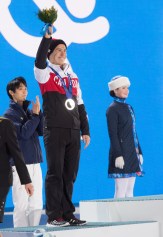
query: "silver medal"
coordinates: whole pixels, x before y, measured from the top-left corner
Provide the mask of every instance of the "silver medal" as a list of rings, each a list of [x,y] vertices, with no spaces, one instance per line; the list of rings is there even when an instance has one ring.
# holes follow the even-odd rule
[[[74,100],[69,98],[69,100],[68,98],[65,102],[65,107],[69,110],[73,110],[75,108],[75,104]]]

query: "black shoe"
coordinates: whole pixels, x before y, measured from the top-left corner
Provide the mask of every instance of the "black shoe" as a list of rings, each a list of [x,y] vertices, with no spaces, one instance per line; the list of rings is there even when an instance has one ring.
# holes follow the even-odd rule
[[[68,221],[70,226],[81,226],[86,225],[87,222],[84,220],[76,219],[78,218],[74,217],[68,220],[66,221]]]
[[[45,225],[48,227],[61,227],[70,225],[68,221],[66,221],[62,218],[57,218],[52,221],[50,221]]]

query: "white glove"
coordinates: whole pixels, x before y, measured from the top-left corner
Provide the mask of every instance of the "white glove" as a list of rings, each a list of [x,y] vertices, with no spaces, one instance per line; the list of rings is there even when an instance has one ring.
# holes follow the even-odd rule
[[[124,165],[124,160],[122,156],[118,157],[115,159],[115,167],[121,169],[123,169]]]
[[[140,153],[139,155],[139,159],[141,166],[143,163],[143,157]]]

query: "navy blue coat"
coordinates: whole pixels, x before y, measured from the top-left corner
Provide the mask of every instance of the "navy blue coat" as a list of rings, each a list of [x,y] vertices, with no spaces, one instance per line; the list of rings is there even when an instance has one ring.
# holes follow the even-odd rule
[[[114,101],[109,107],[106,112],[108,131],[110,139],[109,163],[108,173],[110,174],[115,173],[132,173],[139,172],[140,170],[139,164],[136,152],[133,133],[133,122],[132,117],[127,104]],[[115,159],[120,156],[123,156],[125,164],[124,168],[120,169],[115,167]],[[142,154],[141,148],[139,142],[138,143],[139,154]]]
[[[28,107],[30,103],[29,101],[24,101],[23,108],[12,100],[11,99],[9,107],[4,114],[4,118],[5,117],[11,120],[12,120],[16,128],[18,141],[22,152],[24,157],[25,163],[28,164],[34,164],[43,162],[42,155],[39,139],[39,136],[43,136],[43,115],[41,111],[39,115],[33,114],[32,113],[28,108]]]

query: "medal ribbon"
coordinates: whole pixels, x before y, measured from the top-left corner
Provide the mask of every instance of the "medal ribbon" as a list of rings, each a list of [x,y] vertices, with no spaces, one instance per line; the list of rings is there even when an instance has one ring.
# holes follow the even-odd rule
[[[68,73],[67,75],[69,83],[69,88],[67,88],[67,87],[64,80],[63,79],[58,72],[54,70],[51,66],[48,65],[48,66],[57,76],[60,80],[63,87],[66,93],[66,97],[69,99],[73,98],[72,97],[72,81],[70,76]]]

